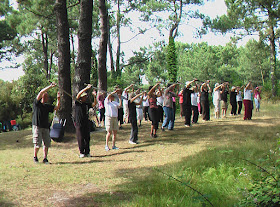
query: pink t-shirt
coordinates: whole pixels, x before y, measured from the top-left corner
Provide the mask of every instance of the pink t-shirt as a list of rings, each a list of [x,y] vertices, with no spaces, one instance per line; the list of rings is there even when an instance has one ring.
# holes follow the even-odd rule
[[[183,95],[181,91],[178,95],[179,99],[179,103],[182,104],[183,102]]]

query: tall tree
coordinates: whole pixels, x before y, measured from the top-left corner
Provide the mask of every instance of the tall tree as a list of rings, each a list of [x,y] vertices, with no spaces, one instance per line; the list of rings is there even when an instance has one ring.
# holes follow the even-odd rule
[[[106,66],[107,56],[108,34],[108,12],[106,4],[106,0],[99,0],[100,23],[101,36],[99,44],[99,48],[98,65],[98,87],[101,89],[106,91],[107,89],[107,70]]]
[[[270,0],[243,0],[237,1],[229,0],[225,0],[227,8],[227,14],[216,18],[212,20],[208,19],[204,22],[205,26],[210,26],[214,31],[218,31],[224,33],[229,31],[238,30],[243,31],[238,34],[242,37],[245,35],[249,35],[255,32],[258,32],[260,39],[260,41],[264,41],[268,40],[270,47],[270,68],[271,90],[272,96],[276,96],[276,85],[278,82],[276,74],[277,70],[276,59],[276,46],[275,42],[279,36],[280,10],[280,1]]]
[[[73,92],[75,96],[81,89],[85,87],[84,84],[90,82],[91,63],[92,51],[91,41],[92,35],[92,21],[93,5],[93,1],[91,0],[81,0],[80,3],[80,15],[79,19],[78,36],[78,55],[75,70],[74,81]]]
[[[67,120],[66,125],[66,131],[73,131],[70,129],[73,129],[71,113],[72,107],[72,99],[64,91],[71,95],[71,85],[70,62],[70,50],[69,31],[68,14],[67,16],[66,0],[56,0],[55,8],[56,18],[57,29],[58,49],[58,81],[59,87],[63,89],[63,91],[59,91],[64,95],[61,98],[61,106],[59,112],[59,118]]]

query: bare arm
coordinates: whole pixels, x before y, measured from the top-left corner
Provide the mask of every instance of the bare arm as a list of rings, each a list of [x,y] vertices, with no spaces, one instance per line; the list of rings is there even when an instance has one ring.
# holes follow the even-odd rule
[[[149,92],[147,93],[149,97],[151,94],[152,93],[155,91],[156,87],[158,87],[160,83],[157,83],[157,84],[153,86]]]
[[[50,85],[42,89],[38,94],[36,98],[38,101],[42,99],[40,98],[42,98],[44,93],[45,93],[50,89],[56,86],[56,84],[55,83],[51,83]]]
[[[93,86],[89,84],[77,94],[76,98],[77,100],[80,99],[80,98],[82,94],[83,93],[90,89],[90,88]]]
[[[57,96],[57,103],[55,107],[54,108],[55,112],[56,111],[60,108],[60,94],[58,91]]]

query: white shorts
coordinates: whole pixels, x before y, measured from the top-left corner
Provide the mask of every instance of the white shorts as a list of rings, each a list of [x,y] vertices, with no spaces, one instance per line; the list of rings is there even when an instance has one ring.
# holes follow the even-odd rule
[[[143,120],[143,109],[141,108],[136,108],[137,116],[137,120]]]

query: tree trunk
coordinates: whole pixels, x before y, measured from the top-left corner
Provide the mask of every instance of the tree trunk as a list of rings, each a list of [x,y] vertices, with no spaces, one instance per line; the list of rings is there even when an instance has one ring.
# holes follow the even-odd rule
[[[71,86],[70,63],[70,50],[69,33],[68,14],[67,16],[66,0],[56,0],[55,7],[58,41],[58,82],[59,88],[61,88],[65,91],[71,94]],[[62,95],[61,98],[61,106],[58,114],[61,119],[66,119],[66,128],[65,128],[67,132],[72,132],[74,128],[71,115],[72,107],[72,98],[67,95],[62,91],[60,91]]]
[[[44,59],[44,69],[46,73],[46,77],[48,81],[49,79],[49,70],[48,66],[49,68],[48,63],[48,38],[47,33],[44,33],[41,28],[41,34],[42,44]]]
[[[120,6],[120,0],[118,0],[117,3],[117,24],[116,22],[117,30],[117,44],[116,61],[116,73],[117,77],[120,77],[121,76],[120,61],[120,44],[121,46],[120,39],[120,25],[121,21]]]
[[[107,23],[108,23],[107,19],[108,17],[108,13],[106,5],[106,0],[99,0],[100,23],[101,35],[99,46],[98,68],[98,87],[103,90],[107,91],[107,70],[106,66],[107,54],[108,32],[108,28]]]
[[[108,26],[108,48],[110,57],[111,73],[111,77],[114,78],[116,77],[115,74],[114,60],[113,53],[112,45],[111,40],[111,33],[110,29],[111,31],[110,19],[108,15],[108,24],[107,22]]]
[[[275,40],[275,34],[273,25],[271,23],[270,28],[270,35],[269,39],[270,43],[270,71],[271,85],[272,89],[271,87],[272,96],[275,97],[277,95],[276,86],[276,78],[275,74],[276,70],[276,57]]]
[[[91,60],[92,52],[91,39],[92,41],[92,21],[93,5],[93,1],[91,0],[81,0],[80,3],[80,14],[78,32],[78,53],[76,65],[75,70],[74,82],[73,93],[75,97],[79,91],[83,88],[84,88],[86,84],[90,83]]]

